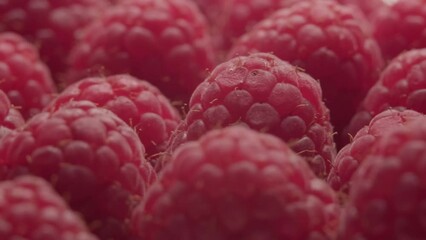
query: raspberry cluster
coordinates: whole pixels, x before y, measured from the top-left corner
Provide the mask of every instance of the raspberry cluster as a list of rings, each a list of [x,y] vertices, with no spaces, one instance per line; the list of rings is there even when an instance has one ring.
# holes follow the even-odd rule
[[[426,240],[426,101],[426,0],[0,0],[0,240]]]

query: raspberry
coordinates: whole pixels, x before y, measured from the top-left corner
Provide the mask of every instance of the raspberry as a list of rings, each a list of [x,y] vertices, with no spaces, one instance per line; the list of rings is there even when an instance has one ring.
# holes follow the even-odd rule
[[[370,89],[360,108],[359,112],[354,116],[346,130],[349,134],[353,134],[370,121],[372,117],[385,110],[390,108],[403,109],[411,109],[426,114],[426,49],[415,49],[401,54],[389,63],[381,75],[378,82]]]
[[[54,110],[71,101],[87,100],[93,102],[99,107],[103,107],[113,112],[124,121],[136,130],[140,139],[144,145],[148,156],[153,156],[165,150],[166,142],[180,120],[180,116],[165,97],[159,91],[159,90],[147,82],[135,78],[129,75],[115,75],[105,78],[99,77],[87,78],[67,87],[47,108],[49,110]]]
[[[1,90],[0,91],[0,138],[1,138],[12,130],[22,126],[25,122],[22,116],[19,112],[19,111],[14,108],[11,105],[9,100],[5,93]]]
[[[87,27],[80,42],[72,51],[70,58],[69,82],[73,82],[89,75],[129,73],[134,76],[148,81],[159,88],[167,96],[173,100],[187,100],[191,93],[207,74],[207,69],[212,68],[214,63],[212,47],[205,20],[193,2],[185,0],[134,0],[132,1],[125,1],[108,11],[99,19]]]
[[[60,198],[46,182],[36,177],[25,176],[12,181],[5,181],[0,183],[0,239],[5,240],[30,239],[33,240],[67,240],[71,239],[78,240],[95,240],[97,238],[90,234],[84,224],[75,213],[70,210],[62,198]]]
[[[178,131],[173,137],[171,144],[172,149],[182,142],[197,139],[207,131],[216,128],[237,124],[244,124],[256,130],[273,134],[287,142],[292,149],[303,156],[318,176],[325,177],[330,167],[330,163],[335,154],[334,143],[332,137],[332,128],[329,121],[329,112],[322,101],[322,93],[318,82],[305,73],[301,72],[295,67],[270,54],[264,53],[259,53],[244,57],[237,57],[217,66],[206,80],[194,91],[189,105],[190,109],[183,123],[178,127]]]
[[[95,107],[93,103],[81,101],[62,106],[57,112],[43,112],[33,117],[20,131],[13,132],[0,139],[0,173],[4,173],[0,178],[9,179],[19,175],[31,174],[42,177],[51,183],[54,187],[67,201],[72,209],[81,213],[91,229],[103,239],[127,239],[127,220],[133,208],[140,200],[144,193],[146,188],[155,178],[155,173],[149,164],[145,161],[143,147],[134,131],[124,122],[108,110]]]
[[[347,145],[340,150],[333,162],[333,166],[328,177],[328,182],[336,191],[340,191],[343,193],[348,193],[352,184],[351,178],[358,168],[361,163],[370,155],[373,147],[387,132],[395,128],[403,128],[412,122],[420,118],[425,118],[425,115],[419,113],[411,110],[400,111],[394,110],[388,110],[379,114],[372,119],[368,126],[363,127],[355,136],[350,144]]]
[[[353,8],[343,6],[331,1],[309,1],[296,4],[289,8],[277,11],[273,15],[257,24],[254,28],[239,39],[231,50],[229,56],[243,55],[254,52],[271,52],[280,58],[306,70],[312,76],[320,81],[324,94],[325,103],[330,110],[332,124],[339,133],[346,126],[356,111],[357,106],[377,79],[383,63],[379,48],[368,32],[365,21],[359,14],[355,13]]]
[[[376,13],[372,17],[372,24],[374,28],[374,35],[381,48],[383,55],[386,59],[391,59],[406,50],[410,50],[414,48],[421,48],[426,47],[426,0],[399,0],[391,6],[378,9]]]
[[[422,118],[409,124],[404,128],[397,128],[385,134],[377,143],[372,155],[360,167],[353,177],[353,183],[350,193],[350,200],[345,209],[339,240],[353,240],[357,239],[372,240],[410,239],[415,240],[425,239],[426,233],[426,174],[426,119]]]
[[[144,202],[140,204],[133,214],[132,225],[140,238],[145,240],[180,239],[192,240],[199,239],[220,239],[224,240],[237,239],[290,239],[294,240],[311,239],[331,239],[337,229],[339,209],[334,193],[326,183],[316,177],[305,162],[284,143],[274,136],[260,133],[242,127],[234,126],[228,128],[211,131],[199,140],[182,145],[176,150],[169,165],[165,168],[159,180],[149,189]]]
[[[12,31],[22,35],[31,42],[40,47],[41,57],[48,65],[54,75],[55,80],[62,81],[62,76],[66,66],[65,61],[69,51],[79,34],[79,30],[98,16],[107,5],[107,0],[11,0],[2,0],[0,3],[0,31]]]
[[[10,99],[11,103],[17,107],[26,119],[41,111],[41,110],[51,99],[56,90],[48,69],[40,60],[37,51],[35,47],[16,34],[10,33],[1,33],[0,38],[0,89],[4,91]]]
[[[268,16],[277,9],[288,7],[301,0],[277,0],[261,1],[233,0],[229,1],[223,0],[195,0],[210,22],[212,29],[212,36],[215,37],[219,48],[223,51],[229,50],[235,40],[252,28],[255,24]]]

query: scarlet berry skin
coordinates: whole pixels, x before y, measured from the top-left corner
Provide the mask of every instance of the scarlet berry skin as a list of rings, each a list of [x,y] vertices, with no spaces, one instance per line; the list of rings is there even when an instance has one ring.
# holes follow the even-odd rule
[[[65,202],[51,187],[48,183],[39,178],[31,176],[26,176],[10,181],[0,182],[0,194],[1,198],[0,205],[0,238],[3,240],[28,239],[35,240],[68,240],[72,239],[79,240],[96,240],[97,238],[89,233],[83,221],[72,211],[68,207]]]
[[[171,148],[176,148],[180,143],[197,139],[209,130],[236,124],[244,124],[255,130],[273,134],[286,141],[293,150],[303,156],[317,175],[325,178],[330,168],[330,163],[335,154],[335,150],[332,135],[333,131],[329,121],[329,112],[322,100],[322,93],[319,83],[308,75],[300,71],[295,67],[270,54],[264,53],[258,53],[245,57],[237,57],[217,66],[210,75],[193,93],[189,106],[189,111],[183,123],[178,128],[171,141]]]
[[[115,75],[107,77],[96,77],[84,79],[74,84],[69,86],[52,101],[47,108],[47,110],[56,110],[71,101],[76,101],[85,100],[93,102],[99,107],[103,107],[113,112],[136,131],[145,148],[148,158],[165,150],[166,143],[171,133],[177,126],[181,119],[178,113],[171,104],[162,94],[159,90],[147,82],[133,77],[129,75]]]
[[[295,240],[310,239],[333,239],[338,223],[339,207],[334,193],[326,183],[316,177],[307,164],[284,143],[272,135],[260,133],[240,126],[235,126],[211,131],[200,139],[180,146],[174,153],[170,164],[166,166],[159,179],[149,190],[145,199],[134,212],[131,223],[140,239],[150,240],[177,239],[177,240],[216,239],[228,240],[235,239],[291,239]]]
[[[125,1],[109,10],[99,19],[86,28],[80,41],[71,52],[70,59],[69,83],[76,81],[88,75],[97,75],[102,74],[106,75],[128,73],[138,78],[146,80],[156,86],[168,97],[173,100],[187,100],[194,89],[204,78],[208,74],[208,70],[214,66],[214,54],[207,28],[207,23],[195,4],[186,0],[131,0]]]
[[[22,126],[25,122],[25,121],[19,111],[14,108],[11,104],[8,98],[5,93],[1,90],[0,91],[0,138],[1,138],[9,132],[17,128]]]
[[[356,133],[359,129],[370,121],[372,117],[385,110],[391,108],[403,110],[404,109],[411,109],[426,114],[426,49],[414,49],[401,54],[390,62],[381,74],[379,80],[369,91],[362,103],[359,111],[351,121],[346,130],[350,134]]]
[[[56,191],[65,198],[72,209],[81,213],[90,228],[102,239],[128,239],[127,222],[133,208],[140,200],[144,194],[146,188],[155,178],[155,173],[144,157],[144,149],[135,132],[124,122],[108,110],[96,107],[93,103],[81,101],[70,103],[54,112],[43,112],[35,116],[19,131],[12,132],[1,139],[0,144],[0,179],[10,179],[16,176],[30,174],[42,177],[52,184]]]
[[[389,60],[392,59],[401,53],[405,51],[417,48],[422,48],[426,47],[426,0],[405,0],[403,1],[395,1],[395,3],[388,7],[378,9],[376,13],[372,17],[371,21],[374,29],[374,36],[381,48],[384,57]]]
[[[348,123],[368,90],[378,78],[383,62],[379,47],[369,33],[363,17],[352,8],[341,5],[332,1],[309,1],[296,4],[289,8],[281,9],[259,23],[250,31],[241,37],[230,51],[230,57],[257,52],[271,52],[278,57],[306,70],[311,76],[320,81],[323,90],[325,102],[330,110],[331,121],[337,132],[341,131]]]
[[[396,128],[403,128],[414,121],[421,118],[426,119],[424,115],[415,111],[409,110],[402,111],[394,110],[386,110],[373,118],[368,125],[359,130],[353,138],[351,142],[342,148],[338,153],[332,164],[333,166],[327,180],[331,187],[335,190],[344,193],[348,193],[352,184],[352,177],[362,163],[372,154],[372,150],[377,142],[389,131]]]
[[[425,211],[426,195],[426,120],[423,118],[409,124],[404,128],[398,128],[388,132],[377,143],[372,156],[363,163],[353,177],[353,183],[350,193],[350,200],[344,210],[343,221],[338,240],[348,240],[363,239],[368,240],[425,239],[426,235]]]
[[[35,47],[18,35],[11,33],[0,33],[0,80],[0,89],[6,93],[12,104],[20,111],[26,120],[43,109],[52,98],[52,94],[56,93],[56,89],[47,67],[40,61],[38,53]]]
[[[42,60],[46,62],[53,74],[56,81],[61,82],[66,66],[65,63],[69,50],[73,45],[79,34],[80,29],[89,23],[99,15],[109,4],[107,0],[63,0],[59,1],[55,0],[2,0],[0,4],[0,31],[10,31],[15,32],[25,37],[26,39],[39,47]]]

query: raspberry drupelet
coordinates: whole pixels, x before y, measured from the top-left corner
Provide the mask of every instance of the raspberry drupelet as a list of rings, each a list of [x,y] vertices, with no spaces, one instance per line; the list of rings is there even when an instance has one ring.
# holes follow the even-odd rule
[[[7,0],[2,0],[0,3],[0,31],[11,31],[19,34],[23,36],[29,41],[39,47],[42,60],[47,64],[52,72],[55,81],[59,83],[63,80],[63,75],[66,68],[66,59],[70,49],[74,44],[79,35],[79,31],[86,25],[99,16],[104,9],[109,6],[108,0]]]
[[[39,112],[50,102],[56,92],[56,88],[50,74],[49,70],[40,59],[36,48],[31,44],[18,35],[13,33],[0,33],[0,89],[4,91],[12,103],[21,113],[25,119],[27,119]]]
[[[304,157],[316,174],[320,177],[325,177],[330,169],[330,164],[335,154],[333,138],[333,132],[329,119],[329,112],[322,100],[322,93],[319,83],[304,72],[272,55],[265,53],[258,53],[253,55],[234,58],[217,66],[210,75],[194,92],[190,101],[188,114],[171,139],[170,145],[171,151],[183,142],[195,140],[211,129],[237,124],[242,124],[259,131],[274,134],[282,139],[297,153]]]
[[[22,126],[25,122],[25,121],[19,111],[12,106],[8,98],[5,93],[1,90],[0,91],[0,138],[1,138],[12,130],[17,129],[17,128]]]
[[[132,220],[132,225],[140,239],[149,240],[184,239],[188,240],[211,239],[231,240],[240,239],[252,240],[259,239],[290,239],[294,240],[317,239],[333,239],[337,229],[340,209],[333,191],[323,180],[317,178],[303,159],[292,151],[283,141],[271,135],[257,132],[241,126],[233,126],[227,128],[211,131],[196,141],[181,145],[174,153],[170,164],[166,166],[158,181],[149,188],[145,200],[135,210]]]
[[[354,114],[359,104],[365,96],[368,90],[377,80],[383,64],[383,60],[378,46],[368,30],[367,23],[360,13],[353,8],[341,5],[335,2],[318,0],[298,3],[276,12],[256,25],[253,29],[241,37],[232,48],[229,55],[231,57],[257,52],[271,52],[280,58],[303,69],[314,78],[319,80],[323,90],[325,103],[330,110],[331,121],[338,134],[347,125]]]
[[[165,150],[166,143],[171,133],[177,126],[181,119],[178,113],[171,104],[167,98],[163,96],[159,90],[148,82],[135,78],[129,75],[115,75],[107,77],[95,77],[84,79],[74,84],[69,86],[50,103],[47,108],[48,111],[57,109],[71,101],[76,101],[85,100],[93,102],[99,107],[105,108],[113,112],[136,131],[145,148],[147,154],[147,158],[154,156]]]
[[[187,0],[127,0],[110,9],[100,18],[88,26],[85,30],[80,41],[73,49],[70,56],[70,69],[68,77],[68,83],[75,82],[86,76],[106,75],[128,73],[138,78],[146,80],[157,87],[168,97],[174,101],[181,101],[186,102],[195,88],[208,74],[208,70],[213,68],[215,60],[212,44],[207,28],[206,20],[194,3]]]
[[[0,182],[0,239],[5,240],[30,239],[33,240],[96,240],[98,239],[90,233],[82,220],[67,206],[65,202],[52,188],[48,183],[39,178],[31,176],[20,177],[14,180]]]
[[[338,153],[332,164],[333,166],[327,180],[330,185],[333,189],[342,193],[342,196],[349,192],[352,183],[351,179],[353,175],[359,167],[371,153],[373,147],[376,143],[379,140],[389,131],[396,128],[403,128],[412,122],[421,118],[426,119],[426,116],[415,111],[409,110],[400,111],[396,110],[386,110],[373,118],[368,125],[359,130],[353,138],[351,142],[342,148]]]
[[[387,109],[411,109],[426,114],[426,48],[424,49],[416,49],[405,52],[401,54],[390,62],[381,74],[379,80],[369,91],[362,103],[358,112],[353,118],[345,130],[344,134],[354,134],[371,120],[374,116]],[[341,137],[348,138],[345,135]]]
[[[404,128],[397,128],[387,132],[376,144],[373,150],[373,154],[363,163],[354,175],[349,197],[349,201],[344,210],[340,232],[338,240],[386,240],[409,239],[418,240],[426,238],[426,223],[425,219],[426,199],[426,119],[422,118],[411,123]]]
[[[155,180],[156,175],[151,166],[144,158],[144,148],[135,132],[128,125],[109,110],[98,108],[91,102],[80,101],[70,103],[53,112],[43,112],[36,115],[23,126],[19,131],[15,131],[3,137],[0,142],[0,179],[9,179],[17,176],[30,174],[42,177],[52,184],[56,191],[65,198],[72,209],[82,214],[90,229],[102,239],[124,240],[129,238],[127,226],[129,218],[133,208],[142,198],[148,185]]]

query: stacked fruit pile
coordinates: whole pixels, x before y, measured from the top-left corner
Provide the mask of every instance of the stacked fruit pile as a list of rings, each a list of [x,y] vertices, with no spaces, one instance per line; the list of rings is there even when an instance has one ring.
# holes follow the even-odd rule
[[[425,240],[426,233],[426,0],[52,0],[0,0],[0,240],[356,240]]]

